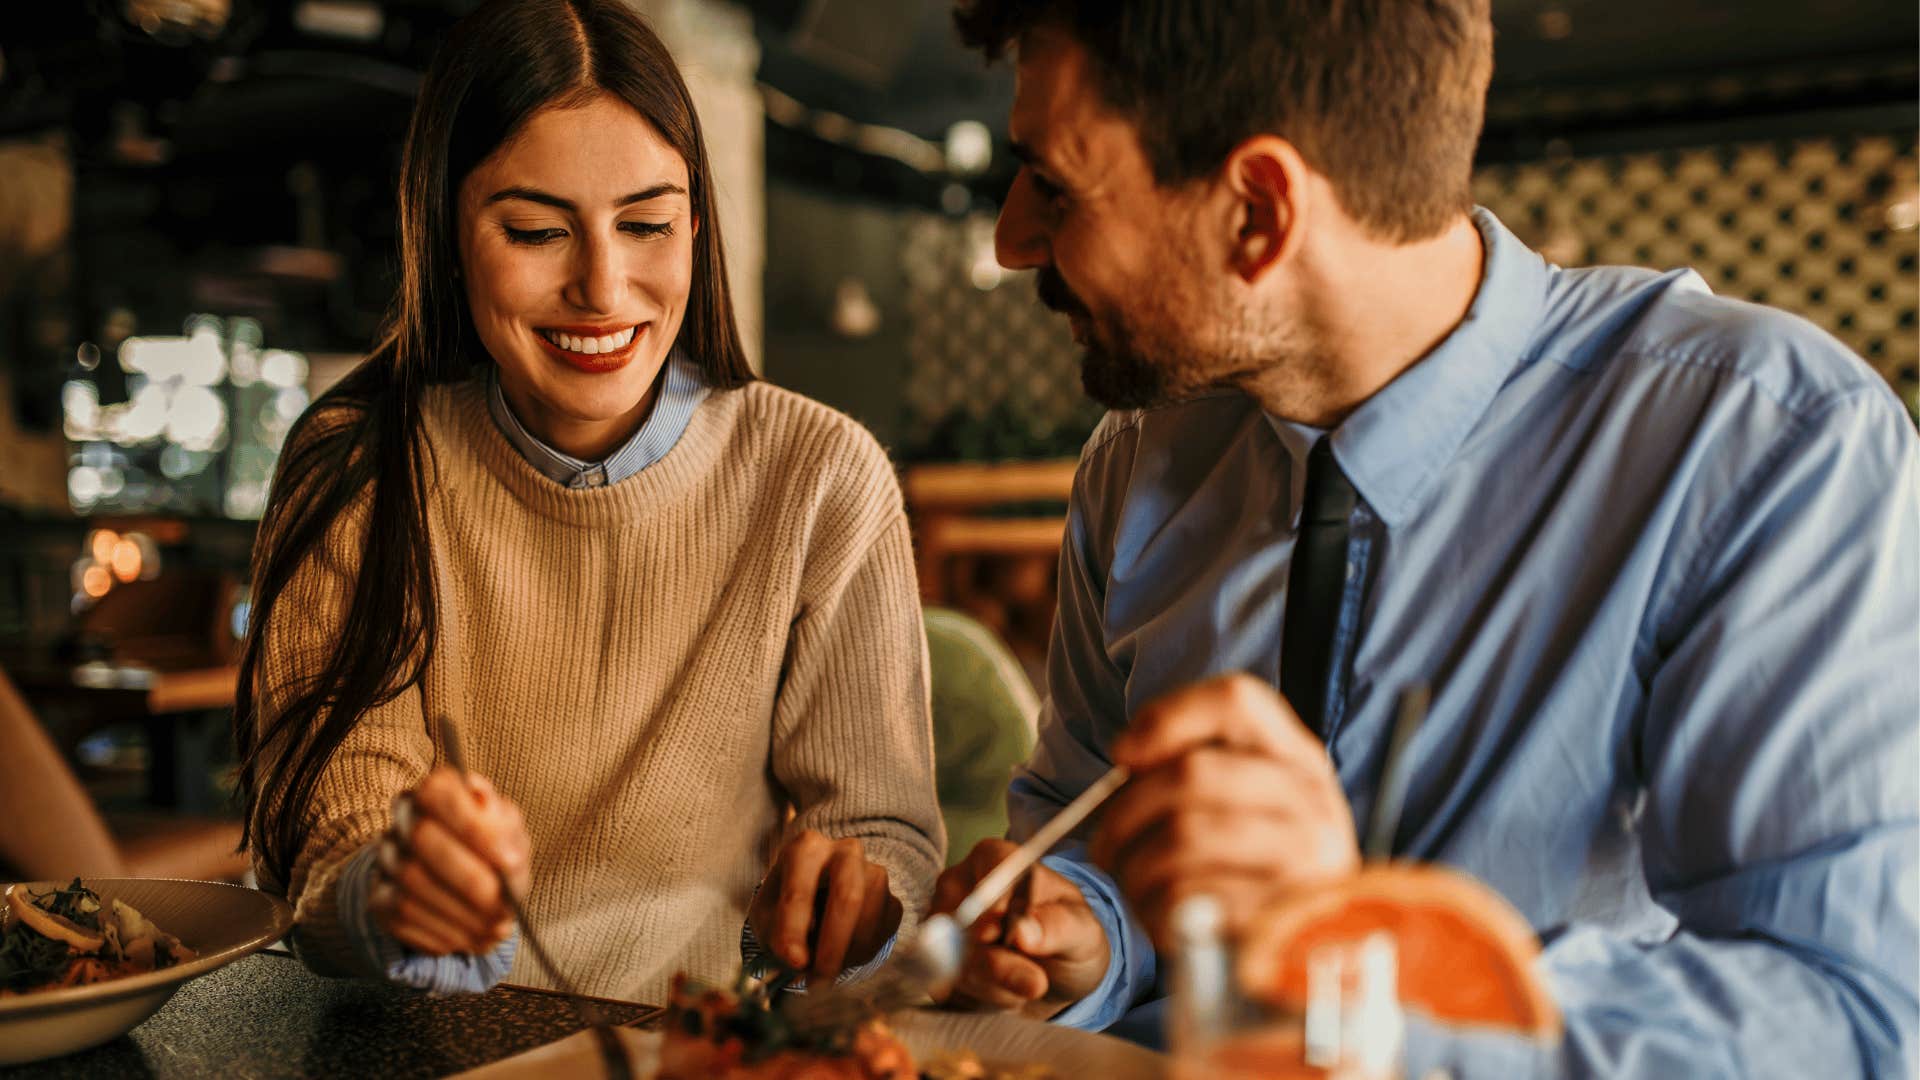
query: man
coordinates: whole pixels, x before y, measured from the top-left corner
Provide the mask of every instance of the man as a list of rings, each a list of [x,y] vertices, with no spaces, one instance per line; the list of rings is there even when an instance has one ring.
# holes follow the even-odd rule
[[[1071,501],[1040,745],[1009,794],[1018,839],[1118,762],[1134,770],[1097,829],[1056,852],[1036,875],[1031,909],[1002,940],[990,916],[951,1000],[1153,1038],[1169,911],[1182,896],[1212,893],[1238,927],[1262,904],[1353,873],[1373,811],[1397,694],[1428,686],[1432,710],[1405,750],[1411,777],[1390,852],[1467,871],[1528,917],[1544,943],[1540,972],[1567,1024],[1557,1049],[1415,1022],[1406,1039],[1406,1075],[1897,1075],[1909,1069],[1917,1024],[1916,725],[1920,704],[1920,460],[1911,423],[1882,382],[1838,343],[1798,317],[1712,296],[1692,273],[1551,267],[1469,200],[1469,176],[1492,60],[1487,0],[977,0],[957,13],[971,44],[1018,57],[1009,133],[1023,162],[997,227],[999,260],[1038,271],[1042,300],[1071,317],[1089,393],[1112,408],[1085,448]],[[1012,845],[988,840],[940,881],[935,906],[950,908]]]

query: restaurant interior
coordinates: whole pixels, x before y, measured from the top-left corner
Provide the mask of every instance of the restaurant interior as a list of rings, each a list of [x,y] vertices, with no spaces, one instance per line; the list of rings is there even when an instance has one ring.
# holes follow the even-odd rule
[[[365,355],[393,292],[397,153],[423,69],[447,30],[476,0],[81,0],[10,6],[0,21],[0,663],[36,729],[0,729],[0,754],[44,739],[106,823],[131,875],[241,881],[230,720],[240,642],[249,622],[249,556],[283,441],[296,418]],[[958,44],[947,0],[629,0],[649,17],[686,68],[713,151],[733,289],[752,362],[767,379],[832,405],[871,429],[899,469],[931,642],[940,774],[955,836],[998,832],[991,798],[1025,750],[1043,682],[1066,500],[1078,451],[1102,413],[1082,392],[1068,326],[1038,303],[1031,275],[995,263],[993,221],[1016,168],[1005,134],[1013,75]],[[1473,195],[1554,263],[1694,267],[1717,292],[1804,314],[1860,354],[1920,417],[1920,158],[1916,158],[1916,8],[1909,0],[1495,0],[1496,67]],[[973,724],[1026,725],[1011,749]]]

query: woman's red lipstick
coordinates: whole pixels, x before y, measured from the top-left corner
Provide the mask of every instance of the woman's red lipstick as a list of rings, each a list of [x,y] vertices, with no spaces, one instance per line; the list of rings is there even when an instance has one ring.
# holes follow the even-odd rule
[[[577,370],[592,374],[610,373],[621,369],[633,359],[638,345],[650,330],[651,323],[638,324],[626,345],[617,350],[590,355],[563,348],[548,339],[545,333],[536,333],[536,337],[551,355]],[[552,326],[539,330],[580,337],[603,337],[622,331],[625,327]]]

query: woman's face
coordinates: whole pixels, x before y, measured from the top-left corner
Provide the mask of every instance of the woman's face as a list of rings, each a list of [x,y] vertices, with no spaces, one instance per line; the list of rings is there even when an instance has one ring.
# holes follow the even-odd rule
[[[465,290],[478,335],[499,368],[503,389],[519,420],[550,446],[584,460],[598,460],[631,435],[650,409],[656,378],[682,324],[690,288],[693,238],[700,224],[692,215],[687,163],[642,116],[616,97],[602,93],[579,107],[542,109],[464,179],[458,195],[458,223]]]

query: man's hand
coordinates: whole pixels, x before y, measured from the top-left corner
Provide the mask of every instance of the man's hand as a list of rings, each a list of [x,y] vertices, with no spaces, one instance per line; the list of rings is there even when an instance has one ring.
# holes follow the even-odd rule
[[[1027,913],[1014,921],[1008,938],[1002,939],[1001,927],[1009,899],[1004,896],[974,924],[961,973],[940,995],[943,1004],[964,1009],[1018,1011],[1032,1018],[1047,1020],[1100,986],[1111,957],[1106,933],[1076,885],[1047,867],[1035,865]],[[980,880],[1019,846],[1004,839],[981,840],[964,861],[946,870],[935,884],[932,913],[951,913]]]
[[[755,897],[749,918],[755,937],[772,956],[792,969],[804,972],[814,985],[831,985],[844,969],[870,961],[899,928],[903,907],[890,890],[888,870],[866,858],[859,838],[832,840],[813,830],[803,830],[786,843]]]
[[[486,954],[514,930],[512,910],[501,890],[501,874],[517,896],[525,897],[529,884],[531,846],[520,809],[477,773],[464,776],[443,765],[394,801],[394,822],[378,845],[377,874],[370,888],[368,908],[376,927],[407,946],[426,955]]]
[[[1106,807],[1090,853],[1117,881],[1135,913],[1160,950],[1171,946],[1170,913],[1184,897],[1206,892],[1222,903],[1229,934],[1238,932],[1256,911],[1278,896],[1352,875],[1360,865],[1352,815],[1324,747],[1273,688],[1245,674],[1230,674],[1191,685],[1147,703],[1112,747],[1113,760],[1132,769],[1132,779]]]

